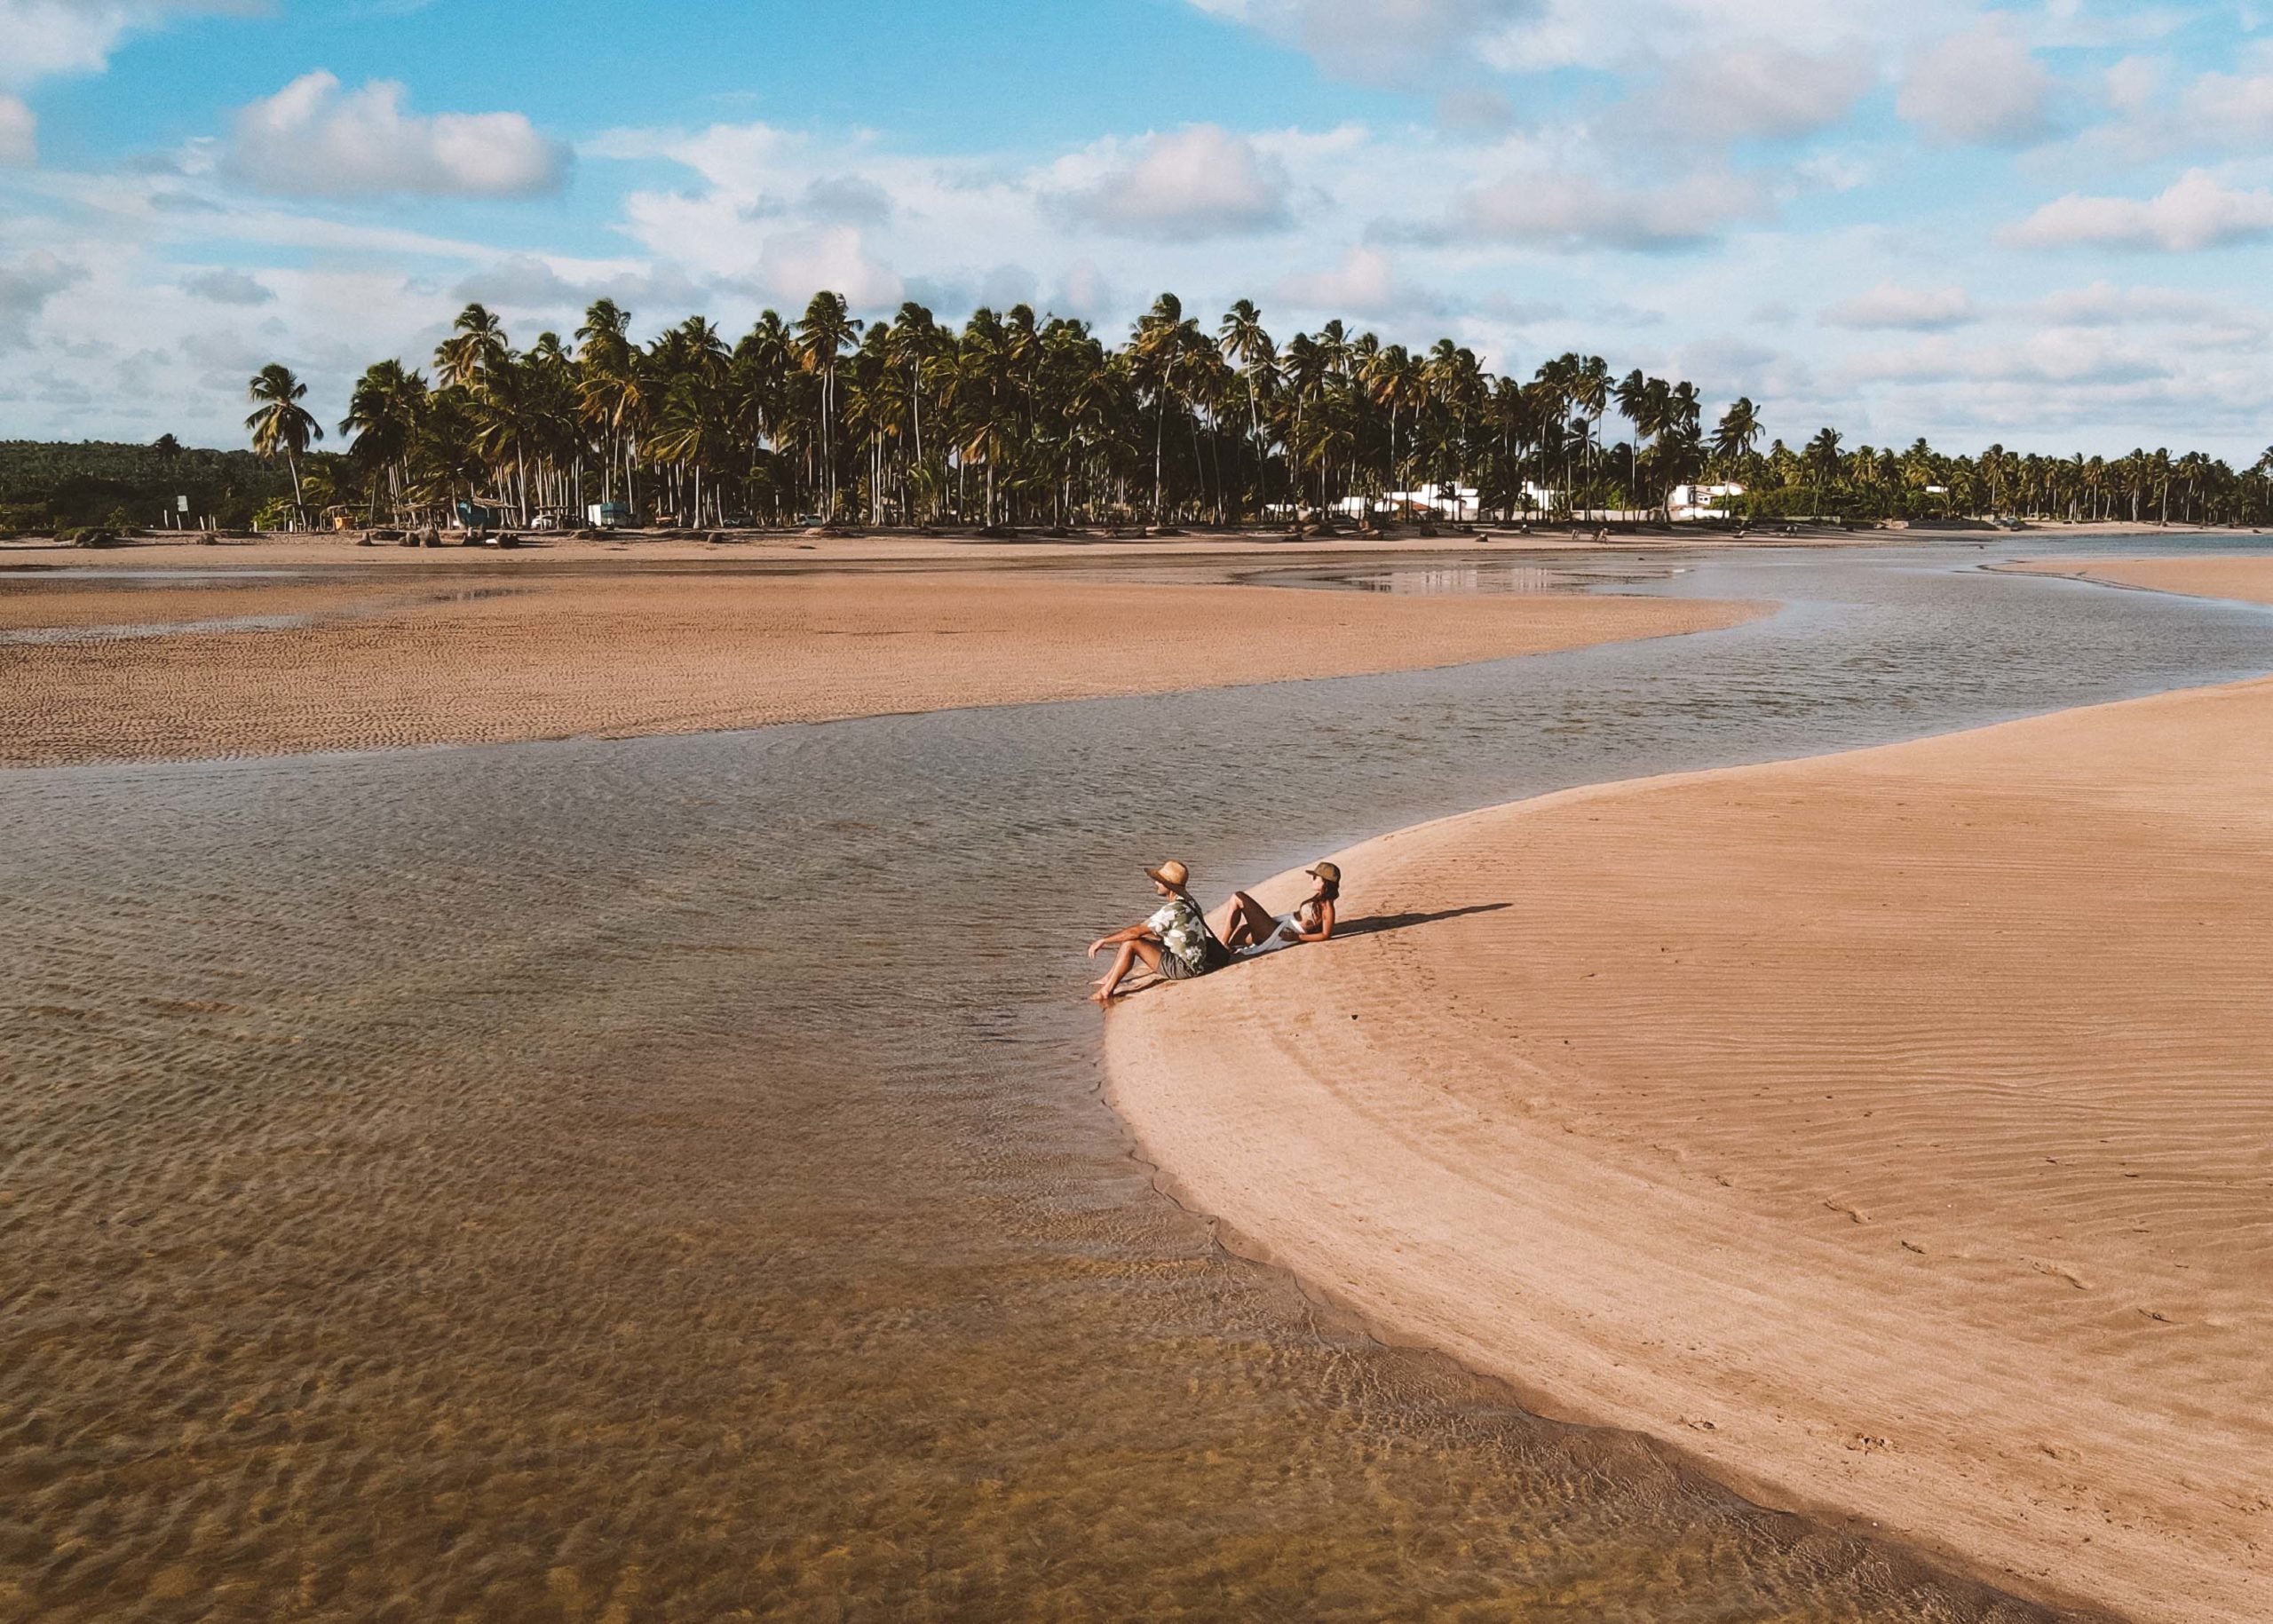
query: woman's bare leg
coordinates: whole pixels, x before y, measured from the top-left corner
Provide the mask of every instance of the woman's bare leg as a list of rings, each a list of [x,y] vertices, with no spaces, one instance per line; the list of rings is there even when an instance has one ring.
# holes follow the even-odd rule
[[[1276,918],[1263,908],[1250,894],[1241,891],[1233,894],[1232,915],[1224,939],[1226,947],[1236,949],[1257,944],[1265,939],[1276,926]]]

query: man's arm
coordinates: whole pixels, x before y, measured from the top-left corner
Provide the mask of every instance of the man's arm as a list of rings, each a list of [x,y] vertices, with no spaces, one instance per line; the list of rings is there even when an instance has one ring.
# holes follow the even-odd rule
[[[1152,935],[1148,923],[1140,923],[1099,939],[1089,946],[1087,955],[1092,957],[1106,947],[1145,939]]]

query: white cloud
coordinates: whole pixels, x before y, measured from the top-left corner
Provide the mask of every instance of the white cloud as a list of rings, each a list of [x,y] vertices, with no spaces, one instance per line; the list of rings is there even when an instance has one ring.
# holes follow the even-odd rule
[[[1695,62],[1682,59],[1665,78],[1635,96],[1628,106],[1658,129],[1715,139],[1791,139],[1816,133],[1842,122],[1875,80],[1869,52],[1851,44],[1823,54],[1810,54],[1772,44],[1752,44],[1714,51],[1701,72]]]
[[[2242,75],[2213,72],[2201,75],[2180,94],[2177,121],[2182,136],[2199,142],[2229,147],[2261,149],[2273,140],[2273,72]]]
[[[1488,85],[1462,85],[1439,94],[1436,111],[1439,124],[1447,131],[1469,135],[1501,133],[1517,123],[1516,109],[1504,93]]]
[[[29,325],[56,295],[86,279],[86,270],[44,250],[36,250],[12,262],[0,261],[0,347],[11,347],[24,343]]]
[[[1330,71],[1351,78],[1413,80],[1448,58],[1539,12],[1538,0],[1190,0],[1199,9],[1254,28],[1303,49]]]
[[[1202,123],[1131,143],[1103,142],[1052,167],[1047,184],[1065,210],[1092,224],[1126,234],[1185,242],[1269,230],[1287,223],[1290,183],[1284,165],[1249,138]]]
[[[1445,300],[1405,281],[1388,256],[1377,248],[1361,246],[1350,249],[1338,265],[1323,272],[1293,273],[1280,279],[1272,290],[1274,298],[1306,312],[1372,319],[1412,318],[1445,313]]]
[[[870,254],[859,227],[835,226],[772,235],[766,242],[750,282],[767,297],[802,305],[817,289],[828,289],[842,292],[855,309],[879,310],[898,305],[906,292],[904,281],[891,267]]]
[[[1700,246],[1719,237],[1730,224],[1765,218],[1769,199],[1757,183],[1738,174],[1709,172],[1663,184],[1627,186],[1569,170],[1542,170],[1515,173],[1469,190],[1460,199],[1451,218],[1414,234],[1422,241],[1441,243],[1474,236],[1565,250],[1600,248],[1659,253]]]
[[[2120,288],[2103,280],[2086,287],[2053,292],[2030,305],[2027,313],[2050,326],[2152,329],[2164,335],[2164,341],[2191,348],[2237,351],[2261,346],[2269,333],[2268,320],[2257,312],[2175,289],[2141,286]]]
[[[250,0],[0,0],[0,40],[6,44],[0,54],[0,84],[20,85],[58,74],[99,72],[107,67],[110,55],[130,34],[162,27],[171,12],[241,12],[253,9]]]
[[[319,70],[295,80],[274,96],[253,103],[239,114],[226,162],[228,172],[264,190],[288,194],[339,197],[405,194],[491,198],[528,195],[557,190],[566,178],[567,152],[537,132],[519,113],[413,115],[403,109],[404,88],[392,81],[373,81],[344,93],[337,77]]]
[[[1858,329],[1941,330],[1973,322],[1978,315],[1968,296],[1961,288],[1917,289],[1888,281],[1862,294],[1827,307],[1820,318],[1826,324]]]
[[[275,293],[249,273],[216,266],[185,276],[181,284],[184,290],[193,297],[213,303],[241,306],[254,306],[274,302]]]
[[[2012,246],[2042,249],[2080,247],[2157,250],[2167,252],[2191,252],[2261,242],[2273,235],[2273,192],[2230,187],[2203,170],[2194,170],[2150,200],[2071,194],[2041,207],[2025,221],[2001,233],[2000,240]]]
[[[36,120],[30,108],[20,99],[0,93],[0,165],[29,165],[36,160]]]
[[[1910,347],[1855,356],[1845,362],[1844,372],[1857,381],[1920,382],[1976,381],[2067,387],[2132,384],[2171,376],[2174,368],[2166,356],[2102,333],[2053,329],[2015,342],[1988,345],[1936,337],[1923,339]]]
[[[1897,102],[1897,113],[1937,140],[1950,144],[2024,147],[2046,138],[2053,131],[2048,108],[2053,83],[2023,40],[2000,23],[1985,21],[1971,29],[1916,50],[1909,58]]]

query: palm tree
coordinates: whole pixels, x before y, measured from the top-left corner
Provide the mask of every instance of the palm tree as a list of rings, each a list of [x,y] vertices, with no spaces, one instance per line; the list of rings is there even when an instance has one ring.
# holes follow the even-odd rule
[[[1746,465],[1762,432],[1755,404],[1742,395],[1725,410],[1715,427],[1711,448],[1726,473],[1733,474]]]
[[[1236,301],[1219,324],[1219,345],[1225,359],[1235,364],[1245,384],[1249,408],[1249,430],[1255,455],[1259,460],[1265,450],[1262,430],[1262,398],[1263,379],[1276,368],[1277,353],[1275,345],[1263,325],[1261,313],[1253,301],[1243,298]]]
[[[470,387],[488,367],[503,360],[509,349],[500,320],[479,302],[466,305],[454,323],[453,337],[436,348],[435,363],[439,380],[444,387]]]
[[[1808,443],[1802,454],[1804,468],[1818,485],[1827,489],[1835,485],[1840,472],[1841,437],[1834,429],[1826,426]]]
[[[1155,417],[1153,523],[1163,523],[1165,426],[1171,403],[1178,400],[1178,386],[1195,351],[1209,347],[1200,333],[1197,319],[1184,317],[1180,299],[1171,293],[1162,293],[1134,327],[1129,350],[1138,382],[1152,400]]]
[[[245,421],[256,455],[271,461],[280,454],[285,457],[293,482],[296,511],[303,504],[298,460],[313,442],[323,439],[323,430],[313,416],[299,404],[307,392],[289,368],[279,362],[265,365],[249,383],[248,397],[257,407]]]
[[[834,436],[838,361],[844,349],[854,340],[864,324],[850,316],[846,299],[840,294],[825,290],[815,295],[796,329],[800,362],[807,371],[820,377],[821,388],[820,408],[820,454],[828,520],[835,521],[838,508],[838,481]]]
[[[408,461],[428,392],[424,378],[392,358],[369,366],[352,391],[348,411],[337,426],[342,436],[353,434],[350,454],[372,471],[369,515],[376,521],[381,470],[388,475],[395,503],[400,503],[408,477]]]

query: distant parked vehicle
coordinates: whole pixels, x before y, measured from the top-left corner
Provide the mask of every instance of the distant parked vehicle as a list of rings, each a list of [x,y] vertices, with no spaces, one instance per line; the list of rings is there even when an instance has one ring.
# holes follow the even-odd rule
[[[589,525],[593,528],[610,529],[627,527],[633,522],[629,504],[614,502],[590,503],[587,510]]]

